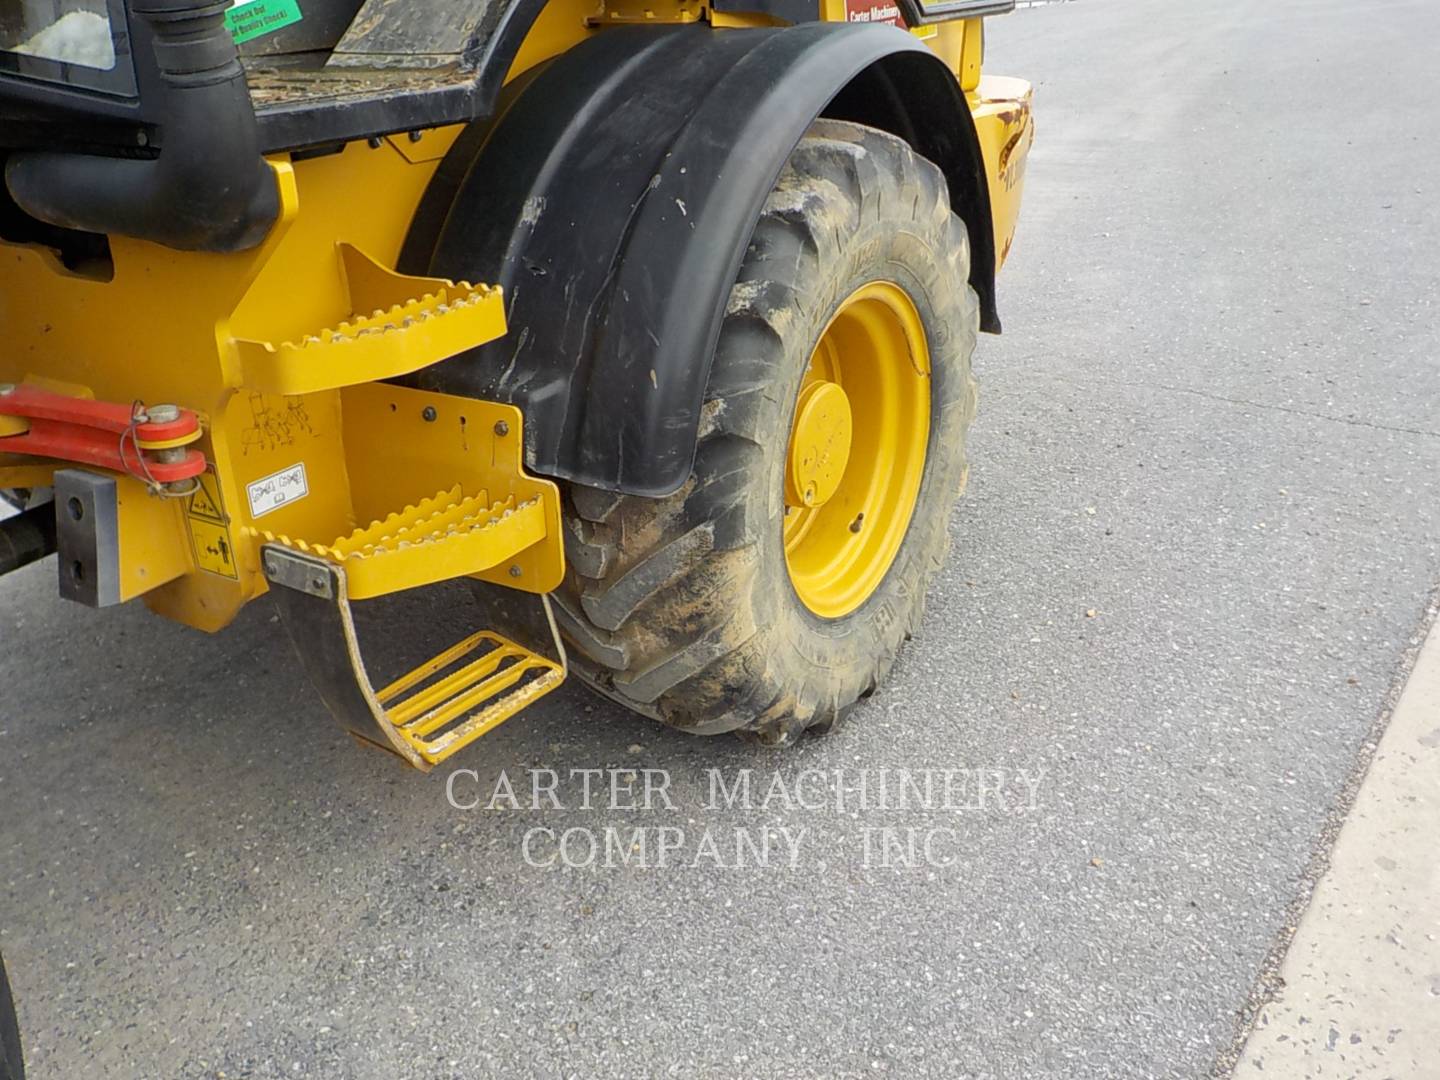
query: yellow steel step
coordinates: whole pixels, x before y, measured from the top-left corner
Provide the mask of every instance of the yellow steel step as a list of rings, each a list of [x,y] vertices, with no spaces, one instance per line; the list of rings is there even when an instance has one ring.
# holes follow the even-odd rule
[[[514,496],[491,502],[485,492],[466,497],[457,485],[324,545],[248,526],[244,532],[267,544],[276,544],[345,566],[351,599],[365,599],[484,571],[495,567],[546,537],[545,510],[539,495],[518,502]]]
[[[352,573],[376,554],[336,558],[312,548],[304,550],[274,540],[262,547],[262,563],[287,628],[318,691],[335,717],[356,736],[390,751],[426,772],[560,685],[567,675],[566,657],[547,595],[541,597],[557,659],[552,660],[488,629],[476,632],[378,690],[372,686],[354,623],[348,585]],[[423,543],[400,549],[407,542],[388,534],[380,538],[399,550],[425,549]]]
[[[375,693],[376,699],[385,709],[386,719],[421,758],[432,765],[441,762],[556,687],[565,679],[565,667],[488,630],[476,633]]]
[[[298,395],[383,380],[409,373],[499,337],[505,333],[504,299],[501,288],[398,274],[380,265],[354,246],[338,244],[351,314],[332,327],[318,328],[294,341],[275,342],[241,337],[234,341],[241,363],[243,385],[258,391],[287,395]]]

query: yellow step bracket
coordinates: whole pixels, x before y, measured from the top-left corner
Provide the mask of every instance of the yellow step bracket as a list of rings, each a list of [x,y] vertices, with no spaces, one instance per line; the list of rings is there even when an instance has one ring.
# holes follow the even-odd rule
[[[382,266],[354,246],[340,242],[338,247],[352,315],[334,327],[316,328],[296,341],[273,342],[240,338],[234,343],[241,362],[243,383],[254,390],[285,395],[299,395],[388,379],[407,374],[504,335],[505,331],[504,299],[501,288],[435,278],[404,276]]]
[[[315,544],[247,526],[244,532],[265,544],[276,544],[321,558],[346,569],[351,599],[366,599],[488,570],[546,538],[545,509],[538,494],[518,503],[514,495],[492,503],[484,492],[466,498],[458,485],[327,544]]]

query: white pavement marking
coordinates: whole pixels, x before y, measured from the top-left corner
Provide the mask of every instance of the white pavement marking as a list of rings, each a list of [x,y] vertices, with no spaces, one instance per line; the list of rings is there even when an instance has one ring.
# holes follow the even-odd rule
[[[1238,1080],[1269,1078],[1356,1077],[1426,1078],[1440,1077],[1440,625],[1438,621],[1430,632],[1334,848],[1330,864],[1299,927],[1281,968],[1284,990],[1261,1013],[1233,1075]]]

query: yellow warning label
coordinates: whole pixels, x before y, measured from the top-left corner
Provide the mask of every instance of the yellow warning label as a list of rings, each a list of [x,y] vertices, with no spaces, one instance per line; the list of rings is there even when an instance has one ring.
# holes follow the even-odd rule
[[[189,523],[197,564],[200,569],[233,579],[238,579],[229,533],[225,526],[191,517]]]
[[[213,472],[207,470],[198,477],[198,487],[191,497],[188,511],[190,515],[209,519],[218,522],[224,521],[217,479]]]
[[[187,521],[191,535],[197,568],[238,581],[234,552],[225,518],[217,479],[213,471],[208,469],[197,478],[199,484],[189,500]]]

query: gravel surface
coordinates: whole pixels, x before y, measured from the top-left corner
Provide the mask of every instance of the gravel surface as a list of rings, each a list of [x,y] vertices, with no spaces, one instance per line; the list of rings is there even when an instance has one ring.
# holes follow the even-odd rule
[[[1088,1077],[1205,1075],[1227,1053],[1266,959],[1306,892],[1317,844],[1412,649],[1440,569],[1440,380],[1436,332],[1440,83],[1434,78],[1440,11],[1429,2],[1082,0],[1026,10],[990,23],[988,69],[1035,80],[1039,126],[1019,238],[1000,288],[1006,336],[981,340],[982,397],[970,493],[953,520],[955,551],[892,681],[832,735],[784,752],[666,733],[570,686],[464,754],[454,793],[480,808],[452,808],[445,773],[410,775],[340,735],[302,678],[267,604],[253,605],[227,634],[208,638],[129,608],[100,615],[56,600],[50,563],[0,581],[0,947],[10,965],[35,1080],[104,1077],[861,1076]],[[586,810],[569,769],[666,769],[672,808],[616,809],[598,785]],[[647,865],[543,866],[564,830],[628,843],[644,827]],[[373,639],[379,649],[464,623],[454,595],[402,603]],[[556,769],[564,808],[484,809],[501,769],[527,801],[528,768]],[[875,805],[878,770],[951,770],[951,807],[936,793]],[[711,768],[731,783],[754,769],[752,807],[709,807]],[[737,831],[775,841],[769,864],[736,866]],[[856,787],[863,768],[870,788],[818,806],[819,769]],[[900,843],[932,837],[932,859],[907,866],[878,830]],[[789,797],[760,801],[778,771]]]

